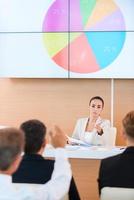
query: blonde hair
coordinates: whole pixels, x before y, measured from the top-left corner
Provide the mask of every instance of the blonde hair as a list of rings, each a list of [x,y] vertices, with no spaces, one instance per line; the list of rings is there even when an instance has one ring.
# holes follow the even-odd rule
[[[128,113],[126,115],[123,119],[122,122],[124,130],[126,134],[127,135],[131,138],[134,139],[134,110],[132,111],[131,111]]]

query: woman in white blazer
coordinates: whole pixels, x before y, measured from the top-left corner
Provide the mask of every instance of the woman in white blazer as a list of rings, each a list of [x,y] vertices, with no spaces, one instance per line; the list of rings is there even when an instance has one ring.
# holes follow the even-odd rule
[[[100,116],[102,111],[104,107],[104,101],[101,97],[97,96],[90,98],[89,107],[89,117],[83,118],[78,119],[72,137],[76,139],[78,139],[90,144],[97,145],[106,145],[109,132],[110,128],[110,121],[105,119],[102,119]]]

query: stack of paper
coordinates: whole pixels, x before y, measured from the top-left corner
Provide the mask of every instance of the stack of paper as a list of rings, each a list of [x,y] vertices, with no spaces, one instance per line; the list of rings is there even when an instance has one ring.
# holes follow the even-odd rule
[[[69,144],[74,145],[87,146],[92,146],[92,145],[80,140],[67,136],[69,143]]]

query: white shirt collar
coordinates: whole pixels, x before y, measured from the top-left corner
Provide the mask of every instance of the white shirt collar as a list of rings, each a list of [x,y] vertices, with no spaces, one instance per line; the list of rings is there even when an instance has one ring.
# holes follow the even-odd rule
[[[101,123],[102,122],[102,118],[99,116],[97,119],[95,124]],[[89,118],[87,118],[87,121],[91,119]]]
[[[11,176],[6,174],[0,174],[0,183],[7,183],[5,184],[10,183],[12,182]]]

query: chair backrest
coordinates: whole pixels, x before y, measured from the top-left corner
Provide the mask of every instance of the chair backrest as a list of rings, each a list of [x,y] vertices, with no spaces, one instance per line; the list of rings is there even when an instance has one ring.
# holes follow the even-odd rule
[[[117,131],[116,127],[111,127],[105,130],[106,133],[105,136],[105,145],[108,146],[115,146],[116,139]]]
[[[111,127],[110,130],[110,144],[109,142],[110,146],[115,146],[116,140],[117,131],[116,127]]]
[[[100,200],[134,200],[134,189],[132,188],[124,188],[108,187],[104,187],[103,189],[102,187],[101,193]]]
[[[31,184],[23,183],[13,183],[14,186],[16,190],[22,189],[21,188],[22,186],[28,188],[31,192],[36,193],[36,190],[40,189],[38,188],[42,186],[42,184],[33,184],[29,183]],[[68,194],[67,194],[61,199],[59,200],[68,200],[69,198],[68,199]]]

